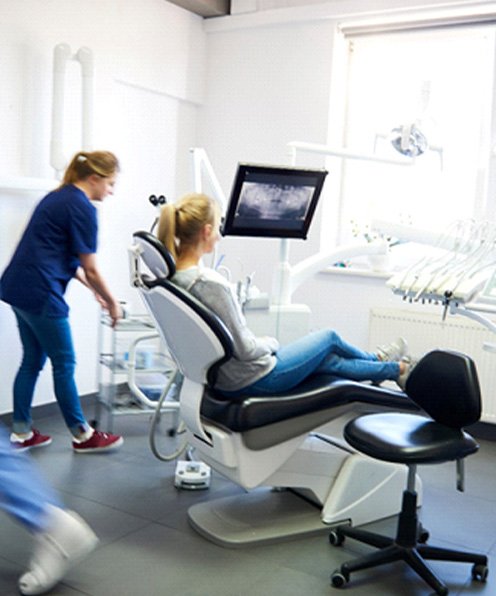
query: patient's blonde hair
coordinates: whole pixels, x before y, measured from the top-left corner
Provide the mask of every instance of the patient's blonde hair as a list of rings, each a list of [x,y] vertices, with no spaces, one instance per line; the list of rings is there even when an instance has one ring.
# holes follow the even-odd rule
[[[162,208],[160,215],[157,235],[159,239],[176,259],[188,247],[194,246],[199,242],[201,229],[207,224],[215,225],[218,211],[213,199],[204,194],[198,193],[191,193],[184,196],[175,203],[167,204]]]

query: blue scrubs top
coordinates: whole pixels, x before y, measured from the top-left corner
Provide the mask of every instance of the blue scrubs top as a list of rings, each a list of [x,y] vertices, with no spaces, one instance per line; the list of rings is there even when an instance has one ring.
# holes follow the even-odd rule
[[[95,253],[97,246],[97,223],[96,210],[84,192],[72,185],[67,185],[48,194],[36,207],[11,260],[0,280],[0,298],[11,305],[33,314],[55,317],[68,317],[69,308],[63,297],[68,283],[73,278],[80,263],[79,254]]]

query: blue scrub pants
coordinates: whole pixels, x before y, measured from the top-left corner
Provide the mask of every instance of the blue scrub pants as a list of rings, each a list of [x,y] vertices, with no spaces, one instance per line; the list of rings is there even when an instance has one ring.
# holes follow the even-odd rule
[[[51,487],[45,482],[32,462],[26,454],[17,452],[11,447],[8,435],[4,428],[0,426],[0,508],[23,524],[29,530],[33,532],[41,532],[46,530],[46,507],[50,504],[56,507],[62,507],[57,496]]]
[[[14,399],[13,422],[13,431],[17,433],[25,433],[30,431],[32,426],[31,407],[37,379],[48,357],[52,365],[54,392],[66,424],[72,434],[76,437],[90,428],[83,414],[74,377],[76,361],[68,318],[64,317],[53,318],[41,315],[35,315],[17,308],[13,308],[16,317],[23,350],[23,358],[15,379],[13,391]]]
[[[228,395],[268,395],[287,391],[293,388],[309,376],[313,374],[328,374],[340,379],[363,381],[381,382],[387,380],[397,380],[400,373],[399,362],[386,362],[380,361],[377,355],[372,353],[363,351],[344,341],[334,330],[321,330],[307,335],[279,349],[275,356],[277,361],[273,370],[265,376],[251,385],[236,392],[222,392]]]

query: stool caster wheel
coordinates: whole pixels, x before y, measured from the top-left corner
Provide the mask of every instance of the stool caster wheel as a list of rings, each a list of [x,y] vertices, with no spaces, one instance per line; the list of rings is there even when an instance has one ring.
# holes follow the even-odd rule
[[[478,581],[485,582],[487,579],[489,570],[487,565],[477,564],[475,564],[472,568],[472,577],[473,579]]]
[[[341,588],[345,586],[349,581],[349,574],[341,571],[342,570],[336,570],[331,576],[331,585],[336,588]]]
[[[424,528],[420,526],[417,539],[418,543],[423,544],[427,543],[428,540],[430,536],[429,532]]]

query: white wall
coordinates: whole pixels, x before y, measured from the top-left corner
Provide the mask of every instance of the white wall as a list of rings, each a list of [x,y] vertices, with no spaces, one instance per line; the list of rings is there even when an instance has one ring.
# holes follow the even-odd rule
[[[9,176],[53,178],[49,163],[53,48],[57,43],[67,42],[75,53],[83,45],[92,49],[95,62],[94,148],[112,149],[120,159],[122,168],[114,196],[100,206],[99,264],[116,296],[139,306],[139,300],[128,282],[126,247],[134,230],[150,226],[156,214],[146,198],[153,193],[163,193],[172,198],[190,188],[188,148],[196,142],[197,113],[204,94],[205,35],[201,18],[162,0],[144,0],[138,3],[131,0],[22,0],[15,2],[0,0],[0,71],[2,83],[0,98],[0,129],[3,135],[0,150],[0,271],[4,268],[34,205],[40,198],[40,192],[23,193],[2,187],[2,179]],[[95,391],[96,381],[98,308],[90,293],[74,281],[68,293],[78,362],[77,381],[81,394]],[[8,306],[0,302],[0,412],[11,411],[11,387],[20,357],[20,347],[13,316]],[[67,89],[68,106],[66,150],[68,156],[80,148],[78,113],[73,104],[79,102],[78,79],[69,69]],[[49,365],[36,392],[36,404],[53,400]]]
[[[223,188],[228,192],[238,161],[261,163],[288,164],[289,160],[286,144],[293,140],[310,140],[317,143],[326,143],[331,70],[333,27],[326,21],[310,22],[221,31],[208,34],[208,54],[206,100],[200,123],[200,142],[206,149]],[[279,245],[278,240],[227,238],[221,242],[221,250],[227,254],[225,264],[231,268],[236,277],[256,271],[255,283],[265,289],[270,288],[273,270],[278,258]],[[290,248],[293,261],[318,251],[319,231],[315,225],[307,242],[295,241]],[[313,157],[304,159],[305,164],[319,166],[323,164],[322,159]]]

